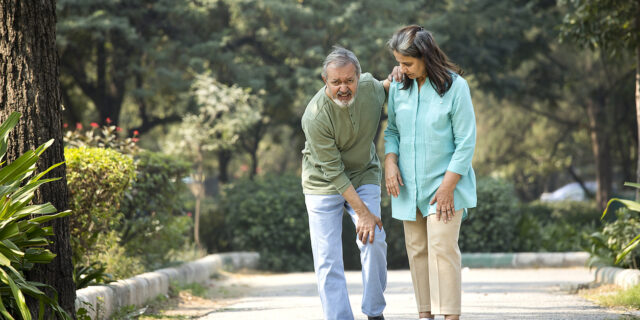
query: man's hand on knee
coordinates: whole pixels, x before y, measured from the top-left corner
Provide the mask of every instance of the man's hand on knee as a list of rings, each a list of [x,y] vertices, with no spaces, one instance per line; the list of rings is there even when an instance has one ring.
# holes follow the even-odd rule
[[[382,230],[383,225],[381,219],[373,214],[367,210],[367,211],[359,215],[358,216],[358,221],[356,227],[356,231],[358,235],[358,239],[364,244],[368,243],[373,243],[375,236],[375,227],[378,226],[379,230]]]

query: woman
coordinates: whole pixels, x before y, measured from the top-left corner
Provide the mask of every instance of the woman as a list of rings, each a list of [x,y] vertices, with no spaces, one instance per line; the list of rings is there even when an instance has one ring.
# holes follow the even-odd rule
[[[403,27],[394,34],[388,43],[404,77],[403,82],[393,82],[389,89],[388,112],[388,123],[385,132],[385,176],[387,192],[392,196],[392,214],[394,218],[403,220],[406,246],[420,319],[431,319],[438,314],[444,314],[446,319],[458,319],[461,312],[461,256],[458,244],[458,238],[461,221],[466,215],[466,210],[476,206],[475,175],[471,165],[475,144],[475,118],[468,85],[462,77],[462,70],[450,61],[436,43],[430,32],[417,25]]]

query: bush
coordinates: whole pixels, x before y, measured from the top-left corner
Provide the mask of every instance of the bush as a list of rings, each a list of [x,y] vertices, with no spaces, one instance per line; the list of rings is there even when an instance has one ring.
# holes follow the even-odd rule
[[[47,306],[54,312],[53,316],[62,319],[71,319],[69,315],[61,308],[57,301],[57,297],[48,297],[43,291],[55,292],[54,288],[43,284],[26,280],[24,275],[25,271],[31,270],[36,263],[43,264],[50,263],[55,256],[47,247],[49,243],[48,237],[54,234],[55,230],[50,227],[44,227],[40,225],[50,220],[67,216],[72,212],[58,212],[50,203],[33,205],[31,201],[37,188],[43,184],[60,178],[42,179],[45,174],[60,164],[55,165],[35,176],[36,164],[42,154],[54,142],[51,140],[36,149],[27,151],[17,159],[9,163],[4,164],[0,170],[0,196],[1,200],[0,229],[0,290],[1,294],[0,313],[5,319],[14,319],[14,315],[26,319],[32,319],[25,301],[25,294],[39,301],[41,311]],[[20,113],[12,113],[0,127],[0,158],[5,158],[9,131],[13,129],[20,119]]]
[[[516,234],[515,230],[520,217],[517,208],[517,200],[513,186],[502,180],[491,178],[483,178],[478,180],[477,187],[477,193],[478,203],[477,207],[469,210],[467,220],[462,222],[459,241],[459,245],[462,252],[509,252],[513,250]]]
[[[587,235],[595,230],[600,224],[598,211],[594,202],[582,202],[570,201],[547,203],[537,201],[527,204],[523,204],[519,206],[521,218],[517,226],[517,235],[513,251],[530,252],[546,251],[550,252],[579,251],[585,246]]]
[[[171,259],[169,252],[181,249],[190,242],[193,222],[190,217],[185,213],[184,203],[190,200],[184,198],[189,192],[182,180],[190,172],[190,164],[168,155],[147,151],[142,151],[135,156],[136,178],[127,191],[121,203],[121,211],[123,215],[122,223],[118,228],[121,237],[120,244],[124,246],[128,254],[140,258],[148,271],[165,266]],[[153,242],[153,246],[148,245]]]
[[[260,268],[264,269],[282,271],[313,270],[313,262],[309,234],[308,219],[299,177],[287,175],[281,176],[265,176],[254,181],[242,180],[223,188],[222,200],[216,214],[224,216],[226,233],[232,250],[248,250],[260,252]]]
[[[637,235],[640,228],[640,219],[632,214],[630,210],[624,207],[622,207],[615,211],[616,221],[605,224],[601,231],[593,232],[588,238],[588,244],[584,248],[591,256],[588,262],[590,266],[595,266],[612,265],[616,264],[616,259],[632,241]],[[630,251],[627,255],[623,256],[617,264],[619,267],[639,269],[640,263],[640,247]]]
[[[96,249],[99,240],[108,241],[109,237],[99,237],[99,235],[108,233],[118,224],[120,219],[119,208],[124,192],[134,178],[134,169],[133,160],[129,157],[110,149],[94,148],[65,148],[65,155],[67,162],[67,179],[71,195],[70,207],[74,214],[70,221],[70,228],[72,244],[72,249],[74,253],[74,265],[88,265],[92,263],[91,256],[98,253]],[[112,246],[116,243],[102,243],[101,246]]]

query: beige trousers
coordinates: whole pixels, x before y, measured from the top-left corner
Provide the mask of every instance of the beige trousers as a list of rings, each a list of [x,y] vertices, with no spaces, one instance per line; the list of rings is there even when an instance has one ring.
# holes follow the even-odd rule
[[[461,311],[461,255],[458,245],[459,233],[463,210],[456,211],[452,220],[445,224],[442,219],[438,222],[434,213],[424,218],[418,209],[416,216],[416,221],[403,221],[405,236],[405,241],[418,310],[418,312],[430,312],[435,315],[459,315]]]

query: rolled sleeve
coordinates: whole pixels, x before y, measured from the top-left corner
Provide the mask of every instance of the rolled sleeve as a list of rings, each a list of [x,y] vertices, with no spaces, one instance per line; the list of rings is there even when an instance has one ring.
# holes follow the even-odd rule
[[[344,193],[352,183],[345,173],[341,155],[336,145],[335,139],[330,130],[323,125],[321,121],[305,121],[308,119],[303,119],[302,127],[306,137],[312,159],[319,167],[325,179],[331,183],[340,194]]]
[[[463,81],[459,88],[454,99],[451,112],[451,119],[455,149],[451,160],[448,166],[447,170],[461,175],[465,175],[469,172],[475,148],[476,136],[476,129],[475,116],[471,99],[470,91],[467,82]]]
[[[395,82],[390,85],[389,91],[389,95],[387,111],[388,115],[386,129],[384,130],[385,154],[394,153],[397,155],[399,154],[399,144],[400,138],[396,122],[395,110],[394,93],[397,87]]]

